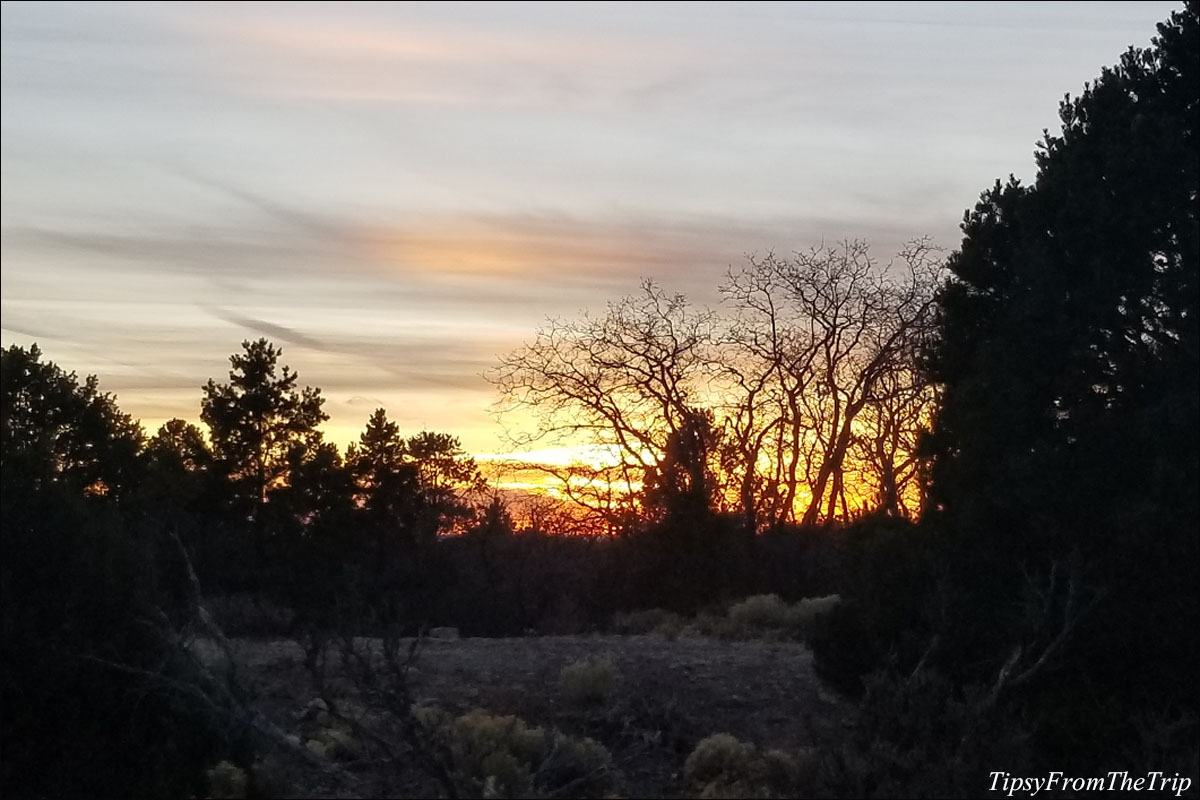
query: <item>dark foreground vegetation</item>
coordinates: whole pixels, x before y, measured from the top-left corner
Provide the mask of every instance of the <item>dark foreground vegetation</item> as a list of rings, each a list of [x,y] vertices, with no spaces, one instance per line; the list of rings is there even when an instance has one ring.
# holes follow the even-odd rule
[[[381,409],[345,455],[321,438],[321,392],[300,386],[269,341],[245,342],[226,381],[203,387],[200,428],[175,419],[149,438],[96,383],[61,371],[35,348],[3,351],[0,792],[5,796],[219,796],[369,792],[485,796],[601,796],[620,792],[736,796],[985,796],[994,774],[1104,776],[1115,770],[1189,778],[1196,794],[1200,655],[1200,387],[1197,193],[1198,5],[1191,1],[1164,23],[1150,49],[1131,49],[1080,96],[1063,102],[1061,133],[1045,135],[1034,184],[997,183],[963,219],[964,238],[930,304],[930,329],[872,321],[878,354],[916,356],[890,372],[878,358],[857,365],[852,393],[808,374],[781,339],[766,345],[743,315],[744,370],[716,373],[757,401],[706,405],[675,381],[658,410],[629,393],[604,441],[643,434],[619,467],[631,492],[604,506],[595,472],[581,501],[603,522],[587,535],[560,536],[579,519],[550,504],[533,511],[488,488],[452,436],[427,432],[404,437]],[[723,683],[732,696],[704,695],[697,708],[667,707],[641,687],[663,678],[619,645],[600,645],[502,697],[482,672],[452,701],[427,691],[446,659],[423,658],[422,633],[450,625],[469,636],[514,636],[536,659],[556,647],[529,634],[652,633],[663,648],[678,638],[680,671],[698,641],[795,664],[796,691],[816,695],[809,668],[840,697],[835,726],[796,717],[736,731],[722,702],[777,705],[770,693]],[[506,358],[497,380],[508,401],[541,403],[564,428],[587,427],[613,389],[604,382],[570,383],[555,349],[533,348]],[[736,297],[817,300],[860,265],[851,247],[840,258],[802,258],[730,277]],[[270,663],[307,681],[293,731],[272,706]],[[618,306],[609,323],[682,321],[677,307],[651,287],[637,306]],[[679,340],[679,328],[615,326],[612,341],[654,347]],[[852,509],[849,486],[855,447],[871,466],[872,508]],[[286,660],[254,659],[244,637],[287,637]],[[909,459],[898,420],[928,425]],[[566,325],[550,341],[575,346],[596,329]],[[937,403],[925,417],[887,405],[901,397]],[[892,312],[926,307],[887,290]],[[557,710],[534,687],[554,686]]]

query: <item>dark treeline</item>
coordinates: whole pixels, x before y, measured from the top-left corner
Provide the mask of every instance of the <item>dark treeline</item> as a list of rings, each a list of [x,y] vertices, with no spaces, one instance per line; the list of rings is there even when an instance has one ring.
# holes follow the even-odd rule
[[[963,218],[963,240],[935,285],[925,244],[907,252],[912,281],[883,279],[856,243],[786,259],[756,259],[722,288],[736,310],[727,326],[648,285],[598,320],[554,324],[532,345],[505,358],[494,377],[505,402],[542,412],[534,438],[601,429],[619,464],[560,473],[578,508],[592,512],[590,534],[564,536],[581,518],[544,499],[524,507],[487,485],[452,435],[401,432],[380,408],[345,454],[321,437],[322,394],[304,386],[268,340],[244,342],[227,378],[202,387],[201,428],[175,419],[149,437],[95,381],[62,372],[35,347],[2,351],[2,757],[4,796],[203,794],[205,769],[223,758],[245,763],[252,741],[235,721],[239,687],[215,682],[181,644],[206,628],[210,610],[229,635],[416,634],[423,626],[452,625],[473,636],[602,629],[616,612],[663,607],[691,615],[768,591],[789,599],[837,593],[842,598],[810,637],[819,675],[858,703],[847,746],[858,756],[836,785],[854,796],[982,794],[990,769],[1018,774],[1196,771],[1200,649],[1200,460],[1197,2],[1185,2],[1147,49],[1132,49],[1061,110],[1062,128],[1040,144],[1034,183],[997,182]]]
[[[580,632],[605,628],[616,612],[661,606],[689,613],[762,590],[791,599],[835,590],[835,542],[829,530],[784,528],[755,535],[738,515],[721,514],[661,485],[648,492],[654,512],[616,537],[578,533],[579,517],[546,497],[528,498],[518,525],[501,493],[489,490],[453,436],[426,431],[405,437],[379,408],[344,456],[317,429],[326,418],[319,389],[303,388],[272,343],[244,341],[226,381],[204,385],[200,415],[209,432],[175,418],[149,437],[91,377],[81,381],[45,359],[37,346],[0,351],[3,404],[3,765],[6,794],[104,795],[204,792],[203,770],[222,759],[246,760],[249,740],[237,724],[238,687],[216,685],[183,645],[193,635],[211,635],[201,622],[210,614],[227,635],[289,636],[300,640],[339,635],[414,635],[431,626],[451,625],[468,635]],[[54,741],[86,755],[59,765]]]
[[[15,502],[59,491],[129,527],[135,540],[153,542],[172,560],[186,556],[207,595],[238,597],[250,606],[232,624],[277,635],[310,626],[357,624],[366,632],[379,625],[454,625],[473,635],[506,635],[530,630],[576,632],[604,625],[615,611],[661,606],[689,613],[763,588],[789,598],[833,590],[834,579],[813,554],[834,547],[829,531],[785,526],[754,536],[738,514],[721,514],[690,489],[655,484],[644,491],[644,518],[630,520],[620,536],[595,535],[569,505],[544,496],[512,497],[487,486],[476,465],[451,435],[425,432],[405,437],[379,408],[344,456],[317,429],[326,418],[320,389],[298,387],[298,374],[279,363],[281,351],[266,340],[245,341],[225,384],[210,380],[203,390],[201,415],[209,434],[182,419],[169,420],[150,438],[91,377],[82,383],[43,358],[39,348],[9,347],[3,354],[6,470]]]

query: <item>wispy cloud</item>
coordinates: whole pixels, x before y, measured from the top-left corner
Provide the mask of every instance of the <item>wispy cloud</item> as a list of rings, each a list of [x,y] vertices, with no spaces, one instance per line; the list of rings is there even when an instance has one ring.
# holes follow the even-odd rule
[[[318,340],[289,327],[264,320],[243,316],[224,309],[210,307],[206,309],[215,317],[248,330],[252,332],[284,342],[310,348],[316,350],[327,350],[326,346]]]
[[[358,429],[373,406],[385,405],[409,426],[451,429],[481,448],[492,448],[491,388],[479,375],[549,316],[567,316],[629,293],[647,276],[702,303],[715,303],[722,274],[750,251],[789,252],[826,239],[867,238],[884,259],[908,237],[928,234],[953,247],[961,213],[997,175],[1030,173],[1033,142],[1054,117],[1061,92],[1077,89],[1132,42],[1146,41],[1173,4],[1101,4],[1082,23],[1073,4],[697,4],[6,4],[2,5],[2,292],[4,342],[53,342],[53,357],[81,373],[96,372],[136,415],[195,417],[200,383],[227,373],[227,357],[246,336],[266,336],[284,345],[303,382],[324,388],[338,429]]]

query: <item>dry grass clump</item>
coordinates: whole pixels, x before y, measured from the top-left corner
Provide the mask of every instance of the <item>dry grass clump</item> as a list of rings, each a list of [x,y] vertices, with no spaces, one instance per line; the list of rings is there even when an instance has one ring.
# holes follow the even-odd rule
[[[560,678],[563,692],[567,700],[576,706],[593,706],[606,703],[611,696],[615,682],[615,671],[611,661],[597,657],[579,660],[563,668]]]
[[[531,726],[515,716],[497,716],[477,709],[454,719],[435,709],[419,707],[414,709],[414,716],[423,733],[448,762],[445,766],[463,795],[489,797],[597,797],[610,795],[616,789],[611,754],[593,739],[569,737],[556,730]]]

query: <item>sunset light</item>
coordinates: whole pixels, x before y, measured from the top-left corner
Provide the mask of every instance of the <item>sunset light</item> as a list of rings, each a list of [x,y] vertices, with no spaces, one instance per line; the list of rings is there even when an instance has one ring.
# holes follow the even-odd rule
[[[1195,797],[1200,787],[1200,205],[1200,0],[999,2],[168,2],[3,0],[0,16],[0,797],[611,798]]]
[[[1055,7],[1028,6],[1006,19],[1004,7],[773,5],[754,9],[712,3],[687,14],[670,6],[597,6],[579,17],[565,7],[534,12],[521,6],[296,6],[283,14],[252,4],[224,6],[219,14],[188,4],[46,6],[4,4],[3,343],[39,343],[67,368],[95,374],[150,431],[171,417],[198,419],[198,385],[227,371],[226,357],[243,339],[267,336],[285,348],[286,361],[328,398],[329,437],[343,446],[355,437],[373,408],[384,405],[409,432],[426,428],[453,431],[472,453],[495,453],[506,447],[489,412],[495,393],[481,376],[550,316],[571,316],[631,293],[646,276],[701,303],[715,303],[723,273],[750,252],[785,252],[844,237],[869,239],[883,259],[907,238],[927,234],[949,247],[962,209],[988,181],[1020,166],[1064,90],[1090,79],[1097,58],[1150,31],[1169,5],[1116,4],[1066,41],[1051,33]],[[943,54],[899,61],[901,53]],[[953,26],[930,24],[951,13]]]

